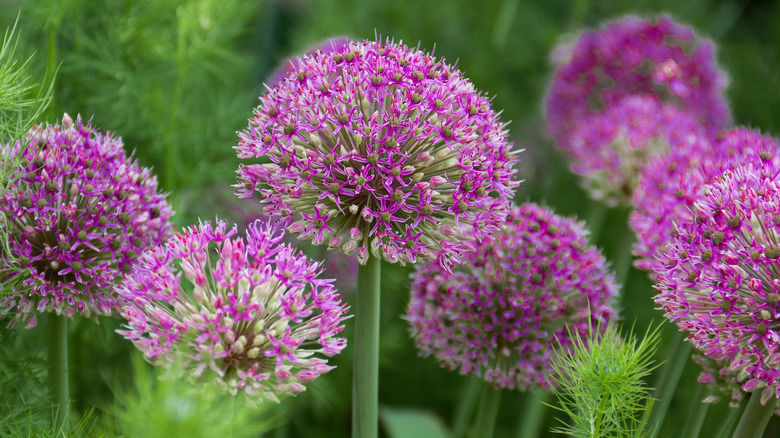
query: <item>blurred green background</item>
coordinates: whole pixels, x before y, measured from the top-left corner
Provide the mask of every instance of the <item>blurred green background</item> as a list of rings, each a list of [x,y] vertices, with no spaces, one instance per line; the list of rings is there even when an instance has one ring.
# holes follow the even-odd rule
[[[56,67],[55,99],[47,120],[58,123],[64,112],[90,119],[99,128],[117,133],[144,166],[153,166],[177,213],[176,225],[187,225],[218,216],[241,223],[260,213],[257,204],[232,195],[238,161],[232,148],[251,114],[266,78],[281,62],[330,37],[389,38],[429,51],[457,65],[501,110],[517,148],[525,148],[518,176],[525,180],[515,201],[544,203],[560,214],[592,221],[593,237],[625,281],[621,314],[625,325],[641,332],[664,317],[652,304],[653,287],[646,274],[629,267],[625,252],[633,237],[626,229],[627,210],[606,208],[589,200],[558,150],[544,134],[543,101],[552,74],[549,56],[555,44],[575,37],[583,27],[595,27],[626,14],[649,16],[666,12],[717,43],[719,63],[732,79],[727,93],[736,123],[776,134],[780,117],[780,58],[780,5],[770,1],[623,1],[551,0],[547,1],[399,0],[384,2],[353,0],[266,0],[261,2],[221,0],[33,0],[1,2],[0,19],[8,27],[18,18],[21,52],[32,56],[33,74],[41,78]],[[432,358],[418,358],[403,319],[412,267],[385,265],[383,277],[380,401],[387,422],[440,421],[450,428],[459,419],[455,413],[469,386],[468,379],[441,369]],[[71,323],[71,382],[76,414],[94,408],[98,423],[117,397],[118,386],[132,375],[132,345],[113,333],[119,322],[105,318],[98,324],[88,320]],[[274,424],[280,425],[267,435],[278,437],[348,437],[351,389],[351,349],[334,360],[339,368],[310,385],[300,397],[283,401]],[[37,328],[27,331],[0,329],[0,405],[15,406],[24,411],[43,406],[41,396],[44,320]],[[689,361],[660,436],[673,436],[688,415],[699,370]],[[524,393],[504,392],[496,437],[514,437],[523,415]],[[714,436],[728,409],[724,400],[711,408],[701,436]],[[672,328],[668,324],[656,359],[663,362]],[[780,422],[774,418],[765,436],[779,436]],[[348,281],[343,290],[348,303],[355,298]],[[545,430],[555,425],[552,413],[547,413]],[[322,255],[322,251],[308,248],[309,254]]]

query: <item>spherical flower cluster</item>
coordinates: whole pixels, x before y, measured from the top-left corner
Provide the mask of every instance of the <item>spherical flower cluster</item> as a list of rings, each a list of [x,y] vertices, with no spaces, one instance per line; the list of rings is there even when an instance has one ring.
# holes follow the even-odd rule
[[[217,382],[233,394],[243,391],[250,400],[279,400],[279,396],[299,393],[305,389],[303,385],[332,369],[320,355],[333,356],[345,347],[345,340],[337,336],[342,330],[347,309],[331,284],[332,280],[318,278],[322,268],[288,244],[281,243],[284,233],[278,226],[258,221],[247,229],[246,241],[235,236],[236,228],[228,230],[225,222],[220,221],[213,227],[208,222],[186,229],[161,246],[144,254],[131,275],[119,292],[133,302],[122,310],[128,324],[119,333],[131,340],[152,363],[170,367],[174,363],[191,378],[203,377]]]
[[[700,135],[691,135],[688,141],[678,145],[667,154],[651,161],[645,169],[634,197],[635,210],[631,213],[630,224],[638,238],[633,251],[638,258],[635,264],[641,269],[652,270],[655,258],[665,247],[676,224],[690,219],[692,206],[701,196],[703,186],[727,170],[746,164],[764,168],[768,173],[774,168],[780,168],[780,143],[771,137],[762,135],[757,131],[744,128],[734,128],[719,134],[716,140],[710,141]]]
[[[525,390],[537,387],[550,389],[551,359],[572,347],[570,335],[589,336],[589,329],[616,317],[610,302],[617,289],[613,274],[607,271],[604,257],[587,243],[583,223],[554,215],[550,210],[529,203],[512,209],[504,226],[492,240],[483,241],[450,272],[431,262],[421,267],[415,275],[407,315],[413,337],[421,354],[427,356],[433,354],[442,366],[465,375],[479,375],[495,386]]]
[[[745,392],[759,392],[763,404],[774,398],[780,398],[780,242],[780,167],[746,165],[729,170],[704,187],[702,197],[694,203],[691,218],[679,225],[666,249],[659,257],[655,269],[658,281],[656,303],[662,307],[668,318],[689,334],[688,339],[697,350],[714,360],[725,361]]]
[[[268,79],[265,84],[269,89],[275,87],[287,76],[301,68],[302,64],[300,57],[292,57],[287,60],[270,74]],[[337,37],[326,40],[315,46],[308,49],[303,53],[312,55],[320,51],[324,53],[331,53],[339,50],[348,44],[350,40],[345,37]]]
[[[461,72],[423,52],[399,44],[364,41],[352,42],[330,53],[319,51],[304,56],[289,75],[263,95],[247,130],[239,134],[238,157],[255,162],[239,167],[239,196],[250,197],[257,191],[267,206],[267,212],[293,218],[289,230],[316,243],[356,254],[362,264],[370,254],[392,262],[405,263],[441,255],[441,263],[447,266],[468,248],[455,230],[474,228],[474,238],[484,238],[504,220],[515,186],[515,157],[502,122],[486,97],[479,94]]]
[[[676,23],[669,16],[650,21],[630,16],[607,25],[601,30],[584,32],[567,52],[570,56],[560,57],[563,61],[556,73],[546,103],[548,131],[563,149],[572,149],[577,127],[586,119],[611,107],[627,95],[651,95],[693,114],[695,118],[715,133],[730,121],[730,113],[723,94],[728,79],[715,63],[713,42],[695,37],[693,29]]]
[[[697,380],[701,384],[709,386],[711,390],[710,394],[700,402],[712,404],[717,403],[724,394],[729,398],[729,407],[732,409],[737,409],[741,403],[743,396],[740,384],[736,379],[734,374],[728,369],[728,365],[725,361],[713,360],[699,353],[693,353],[692,360],[703,368]]]
[[[0,198],[0,209],[5,217],[5,226],[9,236],[7,248],[0,249],[0,280],[15,283],[12,293],[0,297],[0,316],[28,322],[28,327],[34,325],[36,312],[55,312],[69,317],[75,314],[110,314],[122,303],[114,289],[147,247],[162,243],[171,232],[170,219],[172,212],[164,196],[157,192],[156,177],[124,153],[121,139],[109,133],[101,133],[78,118],[75,124],[66,114],[61,126],[34,127],[21,142],[3,145],[0,156],[4,160],[21,160],[19,167],[8,176],[7,187]]]
[[[572,163],[572,170],[582,176],[586,188],[593,198],[612,204],[630,205],[644,168],[652,159],[672,153],[679,154],[683,151],[696,149],[707,137],[707,133],[693,116],[669,103],[665,104],[652,96],[633,95],[624,97],[601,113],[592,115],[589,119],[576,127],[576,135],[572,136],[569,152]]]

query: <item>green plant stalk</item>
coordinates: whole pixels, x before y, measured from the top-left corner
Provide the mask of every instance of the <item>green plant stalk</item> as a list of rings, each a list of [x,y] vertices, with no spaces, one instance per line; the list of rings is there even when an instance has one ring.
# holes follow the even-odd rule
[[[477,377],[471,377],[466,380],[456,407],[453,420],[453,437],[460,437],[465,436],[468,427],[474,415],[474,410],[477,406],[477,402],[482,386],[482,380]]]
[[[353,401],[352,436],[356,438],[376,438],[378,433],[378,381],[380,311],[381,259],[370,255],[365,265],[359,267],[358,272],[357,287],[358,293],[355,314],[354,363],[353,388]]]
[[[762,405],[760,401],[760,394],[754,392],[751,396],[733,435],[733,438],[761,438],[772,415],[776,404],[773,397],[766,405]]]
[[[656,437],[660,430],[683,371],[691,352],[691,347],[689,343],[685,342],[683,332],[675,330],[671,343],[670,351],[664,364],[655,386],[654,398],[657,402],[651,414],[648,426],[655,429],[651,436]]]
[[[495,424],[499,409],[502,390],[499,388],[493,388],[488,383],[484,383],[484,387],[482,394],[474,428],[470,436],[477,438],[492,438],[494,435]]]
[[[741,403],[736,409],[731,409],[728,415],[725,420],[721,424],[719,431],[714,438],[725,438],[729,437],[736,424],[738,419],[743,411],[745,407],[745,403]]]
[[[538,436],[547,410],[547,405],[551,396],[551,392],[538,389],[535,391],[526,393],[523,407],[521,411],[523,414],[520,418],[520,422],[517,435],[518,438],[533,438]]]
[[[687,419],[685,427],[681,436],[688,438],[696,438],[698,437],[709,407],[709,404],[701,401],[711,393],[710,389],[705,389],[705,385],[699,383],[694,399],[693,405]]]
[[[59,431],[66,425],[67,415],[69,408],[68,363],[68,349],[67,326],[68,319],[64,316],[52,312],[49,316],[48,363],[48,380],[50,392],[50,396],[53,403],[53,426],[54,430]]]

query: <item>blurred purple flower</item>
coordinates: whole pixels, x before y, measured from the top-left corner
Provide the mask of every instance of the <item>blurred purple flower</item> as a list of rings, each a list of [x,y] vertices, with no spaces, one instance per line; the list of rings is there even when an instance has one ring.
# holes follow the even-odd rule
[[[617,292],[614,275],[608,271],[604,257],[587,243],[583,223],[557,216],[547,209],[530,204],[512,209],[504,227],[490,239],[476,245],[475,251],[464,256],[464,263],[456,266],[449,272],[432,262],[420,267],[415,276],[407,312],[412,335],[422,356],[433,354],[442,366],[465,375],[479,375],[495,386],[525,390],[537,388],[549,389],[550,362],[556,355],[569,350],[573,343],[569,334],[586,337],[590,329],[613,319],[616,315],[610,300]]]
[[[652,158],[699,147],[699,143],[706,141],[707,133],[694,117],[671,104],[664,104],[653,96],[628,96],[616,101],[601,113],[592,115],[577,126],[574,130],[568,152],[572,162],[572,170],[583,177],[584,185],[593,198],[605,201],[611,205],[631,205],[644,168]]]
[[[571,150],[579,127],[595,114],[600,114],[628,95],[649,95],[671,104],[690,114],[711,132],[716,133],[731,121],[730,113],[724,97],[724,91],[728,81],[726,75],[716,66],[713,42],[695,37],[691,28],[676,23],[669,17],[664,16],[650,21],[631,16],[606,24],[600,31],[584,31],[573,46],[555,50],[558,67],[546,103],[547,125],[548,132],[564,150]]]
[[[76,313],[110,315],[123,302],[114,289],[147,247],[162,243],[171,233],[170,219],[172,212],[163,194],[158,193],[156,177],[124,153],[121,139],[109,133],[102,134],[78,118],[76,124],[66,113],[61,126],[34,127],[21,142],[3,145],[0,155],[4,162],[12,157],[21,158],[21,167],[11,175],[10,181],[0,200],[0,210],[5,215],[7,230],[10,234],[7,251],[0,250],[0,279],[18,283],[10,294],[0,297],[0,316],[28,322],[27,327],[34,326],[37,312],[54,312],[70,317]]]
[[[322,266],[308,259],[291,245],[280,243],[285,233],[277,226],[258,221],[247,229],[246,241],[235,237],[236,229],[228,230],[225,222],[219,221],[214,228],[208,222],[186,229],[163,245],[146,253],[119,292],[133,303],[122,312],[128,323],[120,333],[135,344],[151,362],[169,367],[175,363],[180,371],[193,378],[200,376],[217,382],[233,394],[241,390],[252,400],[279,400],[280,396],[297,394],[306,389],[303,385],[334,368],[320,355],[333,356],[344,348],[346,340],[337,336],[342,330],[347,309],[329,280],[318,278]]]
[[[268,212],[292,219],[289,229],[303,238],[357,255],[362,264],[369,253],[394,263],[416,262],[418,257],[429,258],[441,253],[441,263],[449,267],[468,247],[454,232],[461,227],[474,227],[474,238],[484,238],[503,221],[516,185],[513,166],[516,159],[502,122],[486,97],[478,93],[461,72],[422,52],[399,44],[366,41],[352,42],[331,53],[317,51],[298,60],[295,70],[261,97],[261,103],[239,141],[238,158],[254,161],[239,168],[238,195],[249,198],[258,191]]]
[[[665,311],[668,318],[686,332],[694,348],[713,360],[724,361],[740,383],[744,392],[759,392],[763,404],[780,397],[780,263],[780,244],[778,237],[780,230],[780,167],[774,158],[779,151],[762,153],[759,161],[726,170],[724,174],[704,186],[701,197],[693,204],[692,215],[678,226],[664,252],[659,255],[655,266],[658,294],[655,301]]]

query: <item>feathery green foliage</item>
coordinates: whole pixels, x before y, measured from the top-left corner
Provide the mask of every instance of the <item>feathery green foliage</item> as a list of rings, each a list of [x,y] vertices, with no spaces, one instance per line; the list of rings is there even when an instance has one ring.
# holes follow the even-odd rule
[[[16,53],[19,37],[15,23],[13,27],[5,31],[0,46],[0,142],[7,143],[21,140],[26,132],[31,128],[36,121],[40,120],[51,100],[53,83],[53,79],[39,84],[34,82],[28,75],[30,60],[21,61],[16,57]],[[18,157],[7,156],[3,152],[0,156],[0,197],[4,194],[13,180],[13,173],[17,166]],[[8,236],[4,216],[0,216],[0,243],[0,251],[8,252]],[[15,284],[15,280],[8,280],[0,277],[0,295],[11,289]]]
[[[563,433],[576,437],[638,437],[648,436],[645,428],[649,412],[652,406],[652,399],[644,380],[653,370],[652,357],[660,336],[658,328],[647,332],[640,341],[632,333],[622,340],[615,325],[608,325],[603,335],[598,338],[599,329],[592,330],[588,339],[572,336],[575,341],[573,352],[563,356],[554,365],[555,373],[553,378],[560,405],[555,407],[572,418],[570,424],[563,420],[564,426],[554,429],[554,432]]]

